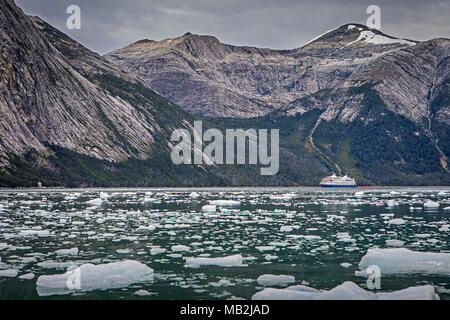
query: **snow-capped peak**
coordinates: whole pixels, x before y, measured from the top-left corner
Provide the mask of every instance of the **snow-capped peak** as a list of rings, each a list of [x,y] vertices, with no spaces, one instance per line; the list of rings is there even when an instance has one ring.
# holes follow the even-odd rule
[[[411,46],[413,46],[417,43],[414,42],[402,39],[388,37],[380,34],[374,33],[374,32],[370,30],[365,30],[367,31],[361,31],[359,37],[354,41],[348,44],[347,46],[356,43],[360,41],[363,41],[367,43],[376,44],[391,44],[396,43],[403,44]]]

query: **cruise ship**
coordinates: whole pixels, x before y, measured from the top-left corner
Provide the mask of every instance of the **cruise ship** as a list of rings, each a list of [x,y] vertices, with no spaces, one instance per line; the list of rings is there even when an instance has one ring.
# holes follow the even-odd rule
[[[322,187],[357,187],[355,179],[352,178],[347,176],[348,175],[342,176],[337,176],[333,174],[332,176],[328,176],[324,178],[321,180],[319,185]]]

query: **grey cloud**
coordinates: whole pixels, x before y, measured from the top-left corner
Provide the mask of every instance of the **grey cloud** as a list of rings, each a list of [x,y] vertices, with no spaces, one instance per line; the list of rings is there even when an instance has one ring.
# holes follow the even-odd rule
[[[103,54],[144,38],[156,40],[179,36],[187,32],[214,35],[223,42],[232,44],[285,49],[298,47],[327,30],[332,29],[349,22],[365,24],[367,18],[366,9],[369,4],[377,4],[381,7],[382,31],[393,36],[419,40],[450,36],[450,25],[447,20],[450,15],[450,1],[398,0],[369,1],[349,0],[345,1],[317,0],[296,1],[292,0],[229,0],[225,1],[213,0],[77,0],[16,0],[16,2],[27,14],[39,16],[91,49]],[[68,30],[65,25],[67,17],[66,8],[72,4],[80,5],[82,13],[82,30]]]

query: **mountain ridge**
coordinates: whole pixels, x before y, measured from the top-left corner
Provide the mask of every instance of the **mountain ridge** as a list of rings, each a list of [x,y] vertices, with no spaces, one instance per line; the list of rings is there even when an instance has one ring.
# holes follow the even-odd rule
[[[185,36],[158,41],[138,42],[104,55],[105,58],[124,69],[137,75],[153,88],[188,111],[208,117],[234,117],[249,118],[269,113],[317,91],[335,86],[361,67],[373,60],[391,52],[421,43],[392,37],[358,24],[346,24],[322,35],[301,47],[288,50],[280,50],[223,44],[214,37],[189,34]]]
[[[0,37],[0,186],[35,186],[39,180],[47,186],[159,186],[251,186],[316,185],[321,177],[334,173],[337,167],[356,178],[359,185],[425,185],[450,184],[448,168],[450,125],[450,76],[449,40],[439,39],[417,43],[386,37],[351,24],[340,27],[297,50],[277,50],[219,45],[215,37],[199,38],[189,33],[179,41],[165,41],[163,51],[160,44],[149,41],[138,42],[136,51],[109,60],[93,52],[37,17],[28,17],[10,0],[1,3],[0,22],[3,27]],[[258,165],[176,166],[171,161],[171,133],[180,127],[191,131],[194,120],[202,120],[204,129],[280,129],[280,171],[276,176],[260,176]],[[190,113],[171,102],[171,95],[185,97],[187,101],[204,103],[193,110],[200,115]],[[150,63],[137,63],[134,58],[146,58]],[[139,49],[154,46],[150,54]],[[138,69],[124,68],[127,62]]]

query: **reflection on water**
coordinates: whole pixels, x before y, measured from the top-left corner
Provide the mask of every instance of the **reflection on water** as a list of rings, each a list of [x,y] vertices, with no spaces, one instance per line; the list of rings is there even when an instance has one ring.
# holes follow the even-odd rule
[[[366,279],[355,275],[359,262],[369,248],[376,246],[383,248],[401,246],[415,251],[450,252],[449,230],[450,220],[450,188],[438,188],[359,188],[355,189],[283,188],[136,189],[98,190],[88,189],[34,190],[4,190],[0,192],[0,298],[5,299],[99,299],[209,299],[250,298],[262,288],[255,280],[262,274],[278,274],[295,276],[295,284],[303,284],[319,289],[329,289],[346,281],[352,281],[366,289]],[[64,295],[54,295],[52,290],[38,290],[37,279],[44,275],[59,275],[87,263],[101,265],[133,259],[143,265],[153,270],[152,279],[136,277],[132,283],[122,282],[130,265],[100,270],[96,277],[103,275],[101,285],[87,290],[62,291]],[[397,290],[417,285],[433,284],[442,299],[450,299],[450,275],[404,274],[381,276],[381,291]],[[191,267],[186,262],[186,258],[205,258],[226,257],[242,255],[241,265],[203,265]]]

